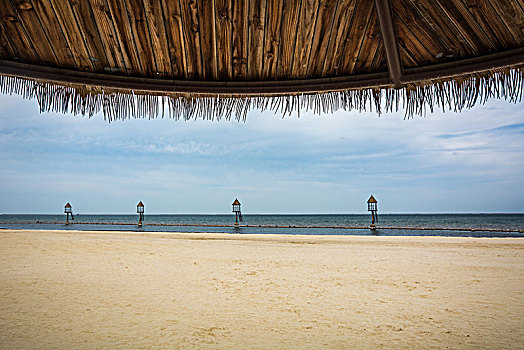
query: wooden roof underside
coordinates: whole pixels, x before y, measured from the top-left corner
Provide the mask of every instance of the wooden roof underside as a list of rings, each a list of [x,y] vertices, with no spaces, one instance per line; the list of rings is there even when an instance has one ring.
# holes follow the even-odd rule
[[[215,96],[221,94],[236,96],[271,96],[318,93],[370,88],[389,88],[456,78],[464,79],[481,73],[523,68],[524,62],[524,0],[275,0],[0,0],[0,75],[73,86],[79,85],[154,94],[184,93],[199,96]]]
[[[294,1],[272,0],[215,1],[149,0],[0,0],[0,58],[11,61],[114,76],[118,75],[167,79],[207,81],[261,81],[339,77],[388,72],[387,59],[374,0],[310,0]],[[402,68],[407,69],[472,58],[522,47],[524,43],[524,0],[445,0],[435,1],[391,0],[394,31]]]

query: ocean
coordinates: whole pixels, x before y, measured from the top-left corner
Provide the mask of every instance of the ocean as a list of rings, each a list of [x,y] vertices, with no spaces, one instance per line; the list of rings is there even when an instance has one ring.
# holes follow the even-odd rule
[[[209,232],[213,233],[272,234],[338,235],[416,236],[486,237],[524,237],[524,214],[380,214],[376,230],[369,230],[370,215],[360,214],[310,215],[243,215],[243,221],[239,227],[233,227],[234,215],[146,215],[143,226],[138,227],[138,215],[103,215],[99,214],[83,215],[76,214],[73,224],[65,225],[65,215],[19,215],[5,214],[0,216],[0,229],[89,230],[102,230],[148,232]],[[456,230],[439,230],[439,228],[452,228]]]

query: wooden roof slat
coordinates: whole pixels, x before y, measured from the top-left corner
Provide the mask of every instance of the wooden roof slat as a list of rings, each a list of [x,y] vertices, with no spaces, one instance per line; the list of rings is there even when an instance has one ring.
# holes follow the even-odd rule
[[[28,40],[32,42],[32,46],[36,52],[42,63],[55,66],[59,63],[54,52],[35,12],[32,8],[28,9],[22,9],[15,7],[11,0],[4,0],[3,3],[7,12],[6,16],[15,16],[19,24],[19,30],[24,31],[27,35]]]
[[[412,57],[410,52],[408,52],[404,44],[400,43],[398,47],[402,66],[405,68],[414,68],[418,66],[417,60],[413,57]]]
[[[476,3],[468,3],[466,4],[469,11],[475,19],[486,35],[498,50],[510,47],[514,47],[516,43],[512,35],[498,35],[498,33],[506,33],[509,31],[501,19],[497,12],[493,10],[488,0],[484,0]]]
[[[107,51],[102,41],[89,1],[80,1],[76,2],[72,2],[71,5],[73,11],[76,17],[78,26],[83,34],[91,60],[97,71],[103,72],[107,67],[116,66],[115,62],[109,60],[108,57]]]
[[[124,58],[123,54],[120,47],[111,17],[109,8],[105,0],[88,0],[87,2],[91,10],[93,21],[98,30],[98,34],[100,38],[100,41],[105,52],[108,64],[107,68],[104,68],[104,71],[118,71],[122,74],[129,74],[132,68],[130,63],[126,64],[129,60]]]
[[[469,11],[460,0],[448,0],[450,1],[435,2],[435,5],[440,6],[440,7],[455,26],[456,26],[472,47],[475,55],[484,53],[495,50],[495,46],[484,33]]]
[[[248,49],[247,45],[248,37],[248,26],[247,13],[249,10],[249,0],[232,1],[233,7],[232,12],[233,16],[232,27],[232,41],[233,79],[238,79],[242,80],[248,78],[247,65],[247,61]]]
[[[277,71],[279,48],[281,37],[280,38],[282,16],[283,0],[276,0],[267,2],[266,15],[266,22],[264,46],[264,61],[262,79],[270,79],[275,76]]]
[[[264,57],[264,36],[266,13],[266,0],[250,0],[249,17],[248,25],[249,27],[248,52],[248,76],[254,79],[259,79],[262,77]]]
[[[0,34],[0,55],[4,56],[8,56],[11,55],[11,51],[9,51],[8,46],[8,45],[4,36]]]
[[[427,25],[436,34],[432,37],[441,47],[445,47],[448,51],[443,54],[452,55],[455,57],[467,57],[471,55],[473,48],[468,41],[454,24],[447,17],[444,11],[438,5],[433,2],[421,2],[417,0],[408,0],[404,2],[400,0],[392,0],[398,4],[394,8],[396,9],[403,6],[412,8],[416,17],[422,22],[421,26]]]
[[[433,63],[438,61],[436,57],[439,53],[446,52],[448,51],[446,49],[438,47],[430,47],[429,49],[424,45],[423,41],[419,40],[414,37],[414,33],[424,33],[420,35],[427,35],[416,25],[411,25],[411,20],[408,24],[403,20],[408,17],[395,16],[395,21],[398,34],[404,39],[399,39],[399,46],[402,46],[414,61],[414,65],[409,67],[417,66],[424,62]]]
[[[418,63],[427,62],[437,62],[436,56],[440,53],[447,54],[452,53],[452,49],[448,47],[440,38],[438,33],[434,31],[434,27],[428,24],[420,14],[417,9],[409,2],[403,2],[399,0],[393,0],[392,3],[394,7],[395,19],[395,24],[397,28],[398,35],[402,40],[407,50],[415,50],[410,52],[412,56],[419,57]]]
[[[9,55],[8,57],[12,59],[25,59],[35,63],[40,62],[38,55],[34,49],[30,40],[19,22],[17,17],[10,15],[11,12],[6,11],[5,4],[0,3],[0,22],[3,35],[5,35],[7,44],[12,47],[12,52],[14,56]],[[9,53],[9,50],[5,51]]]
[[[364,14],[367,7],[372,5],[373,0],[353,0],[353,3],[351,7],[351,16],[347,17],[344,30],[341,37],[337,37],[337,42],[342,42],[333,53],[331,58],[332,62],[332,70],[326,75],[330,76],[334,75],[335,76],[346,74],[346,65],[348,60],[352,59],[348,54],[351,50],[350,46],[354,44],[354,40],[351,39],[358,28],[358,26],[354,24],[357,23],[357,19],[363,12]]]
[[[167,39],[162,6],[161,1],[155,0],[143,0],[145,16],[150,36],[152,53],[156,60],[157,76],[162,77],[172,77],[173,73],[168,43]]]
[[[129,29],[133,38],[133,39],[142,69],[142,74],[149,76],[157,76],[158,69],[156,61],[158,56],[162,55],[162,52],[153,53],[151,45],[151,40],[150,33],[145,13],[144,5],[142,0],[125,0],[124,4],[126,9],[130,28]]]
[[[217,25],[216,26],[215,0],[205,0],[207,1],[202,1],[198,7],[200,29],[201,55],[206,58],[202,68],[203,73],[202,78],[205,79],[218,80],[217,46],[217,39],[216,35]]]
[[[107,2],[109,13],[106,9],[105,15],[111,18],[116,36],[126,67],[129,67],[131,72],[144,74],[144,72],[134,42],[134,37],[129,22],[127,9],[123,0],[110,0]]]
[[[339,68],[339,74],[351,74],[356,64],[362,43],[365,37],[366,28],[369,22],[374,7],[373,5],[373,1],[363,0],[359,0],[354,12],[359,14],[353,22],[350,30],[346,38],[347,42],[339,58],[340,59]]]
[[[302,6],[296,6],[291,2],[286,2],[285,0],[282,12],[283,12],[282,16],[280,40],[280,46],[277,73],[277,79],[289,78],[292,73],[295,45],[296,47],[297,27],[298,20],[300,17],[300,13],[302,9]]]
[[[387,59],[385,53],[385,49],[382,40],[378,40],[378,45],[374,56],[369,69],[370,72],[377,71],[383,71],[387,69]],[[401,50],[399,46],[399,55]]]
[[[124,58],[123,54],[120,47],[111,17],[110,10],[105,0],[88,0],[87,2],[91,10],[93,20],[98,30],[99,37],[107,58],[108,66],[104,68],[104,71],[117,71],[121,74],[129,74],[133,68],[130,63],[126,64],[129,60]]]
[[[380,32],[376,10],[373,10],[373,13],[371,14],[370,21],[365,34],[365,40],[364,40],[354,69],[354,73],[358,74],[363,73],[368,73],[372,72],[371,68],[377,54],[380,44],[384,45]]]
[[[232,67],[233,67],[231,34],[232,36],[232,7],[231,0],[215,0],[216,32],[217,52],[218,74],[218,78],[221,80],[231,80],[233,77]]]
[[[321,76],[331,36],[332,28],[335,17],[334,15],[337,11],[339,3],[339,0],[326,0],[319,8],[314,33],[313,41],[311,47],[310,54],[308,55],[307,70],[305,76],[321,77]]]
[[[490,7],[492,11],[495,11],[504,25],[511,34],[516,45],[522,45],[524,42],[524,10],[520,7],[516,1],[504,2],[500,2],[495,5],[490,1],[488,1]],[[500,36],[496,31],[498,36]]]
[[[198,9],[196,0],[185,1],[181,0],[180,5],[181,14],[184,45],[186,50],[187,78],[194,79],[202,76],[202,64],[200,44],[200,30],[198,18]]]
[[[33,8],[39,19],[42,26],[46,32],[46,38],[50,38],[53,46],[56,57],[61,66],[72,68],[80,68],[81,66],[74,56],[71,46],[63,32],[63,28],[60,23],[50,2],[43,0],[33,1],[32,4]]]
[[[84,36],[79,27],[75,16],[69,4],[69,1],[53,0],[49,0],[50,5],[52,6],[61,26],[72,53],[73,54],[80,70],[92,70],[99,71],[103,69],[103,66],[91,59],[91,55],[88,50]]]
[[[7,57],[11,57],[13,58],[17,57],[17,53],[14,48],[11,44],[3,26],[3,21],[0,20],[0,56]]]
[[[165,19],[166,33],[172,66],[173,76],[177,78],[187,77],[187,68],[185,43],[183,39],[184,33],[182,27],[182,21],[179,1],[175,0],[160,0],[165,14]],[[206,76],[207,80],[210,77]]]
[[[524,12],[524,0],[514,0],[514,3],[520,7],[522,12]]]
[[[319,12],[320,0],[304,0],[301,8],[296,37],[296,45],[294,51],[295,59],[294,57],[292,71],[293,77],[297,77],[302,78],[308,75],[308,63],[311,51],[312,51],[313,38],[315,34],[315,27]]]
[[[323,76],[333,76],[338,70],[338,65],[340,54],[343,50],[344,46],[347,42],[346,38],[354,16],[355,14],[355,7],[358,0],[341,0],[337,14],[333,22],[334,29],[332,35],[332,39],[327,49],[326,58],[324,63],[323,72]]]

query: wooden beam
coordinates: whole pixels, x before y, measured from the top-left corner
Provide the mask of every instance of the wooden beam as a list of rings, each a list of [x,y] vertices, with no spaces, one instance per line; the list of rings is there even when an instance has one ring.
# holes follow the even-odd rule
[[[171,93],[201,95],[206,96],[219,94],[245,96],[265,96],[315,93],[361,89],[393,87],[388,73],[379,73],[327,78],[271,81],[200,81],[156,79],[94,73],[40,66],[4,60],[0,60],[0,74],[64,85],[75,84],[101,87],[102,88],[141,92],[155,94],[167,94]],[[440,79],[451,79],[456,76],[465,76],[484,72],[495,69],[504,69],[524,65],[524,47],[504,52],[453,62],[418,68],[407,69],[402,76],[401,84],[428,82]]]
[[[396,88],[402,87],[401,81],[402,71],[398,49],[398,44],[396,38],[392,16],[391,7],[389,0],[375,0],[375,3],[383,40],[386,52],[387,59],[390,78]]]
[[[327,78],[271,81],[205,81],[156,79],[94,73],[54,68],[9,61],[0,60],[0,75],[12,76],[46,82],[66,85],[71,84],[94,86],[102,88],[140,92],[155,94],[167,94],[172,93],[202,95],[207,96],[220,94],[246,96],[258,96],[281,95],[308,93],[313,93],[388,86],[390,82],[387,73],[372,74],[357,76]]]
[[[404,84],[421,82],[431,80],[452,78],[456,76],[472,75],[476,73],[480,73],[491,70],[508,68],[519,65],[524,65],[524,46],[516,49],[489,55],[481,56],[469,59],[429,66],[409,69],[404,71],[400,81]]]

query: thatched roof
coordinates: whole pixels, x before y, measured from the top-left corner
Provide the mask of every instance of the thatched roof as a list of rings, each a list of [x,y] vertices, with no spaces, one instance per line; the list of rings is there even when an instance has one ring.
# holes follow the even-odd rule
[[[101,110],[107,118],[156,117],[166,112],[173,118],[244,118],[248,110],[255,108],[289,112],[309,109],[317,113],[356,109],[395,110],[403,105],[408,116],[420,114],[435,107],[461,110],[492,97],[503,98],[514,102],[521,99],[523,88],[524,50],[524,0],[239,0],[0,0],[0,85],[2,93],[15,93],[38,100],[42,111],[62,111],[91,115]]]
[[[377,200],[373,197],[375,196],[371,195],[367,202],[368,203],[377,203]]]

